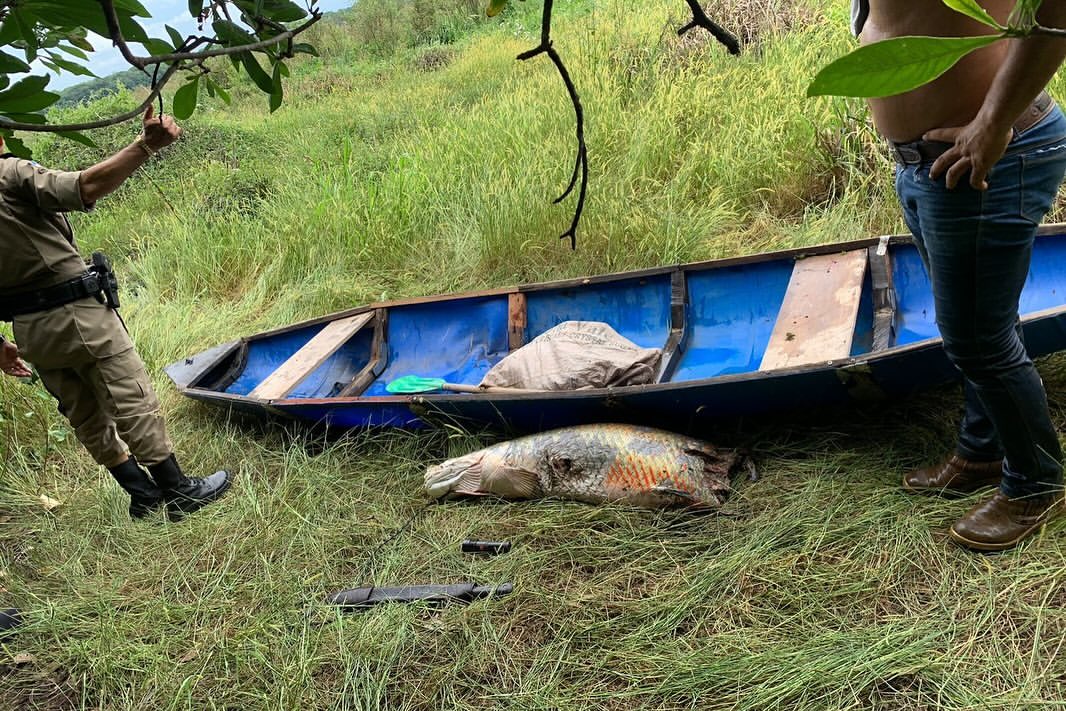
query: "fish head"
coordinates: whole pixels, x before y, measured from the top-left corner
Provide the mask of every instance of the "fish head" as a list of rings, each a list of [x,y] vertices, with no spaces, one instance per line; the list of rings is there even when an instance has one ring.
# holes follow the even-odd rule
[[[488,450],[481,450],[467,455],[448,460],[438,465],[429,467],[424,478],[425,487],[429,496],[434,499],[439,499],[449,495],[476,495],[480,493],[483,461]]]
[[[543,465],[544,460],[525,448],[513,447],[506,443],[449,460],[429,468],[425,476],[425,485],[428,495],[435,499],[451,496],[496,496],[509,499],[533,498],[543,495],[544,483],[550,478]]]

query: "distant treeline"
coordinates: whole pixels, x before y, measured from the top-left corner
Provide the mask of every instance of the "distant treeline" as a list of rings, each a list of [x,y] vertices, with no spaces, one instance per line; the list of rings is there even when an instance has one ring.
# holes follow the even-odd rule
[[[61,99],[54,105],[58,107],[76,105],[84,102],[90,99],[115,93],[121,88],[131,89],[143,86],[149,86],[151,78],[139,69],[131,67],[130,69],[87,81],[68,87],[60,92]]]

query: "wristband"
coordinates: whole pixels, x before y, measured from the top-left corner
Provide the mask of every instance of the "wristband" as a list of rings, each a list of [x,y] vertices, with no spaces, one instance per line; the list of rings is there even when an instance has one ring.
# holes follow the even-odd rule
[[[145,153],[149,158],[153,157],[157,155],[157,151],[155,151],[148,146],[143,135],[143,134],[137,136],[134,143],[140,147]]]

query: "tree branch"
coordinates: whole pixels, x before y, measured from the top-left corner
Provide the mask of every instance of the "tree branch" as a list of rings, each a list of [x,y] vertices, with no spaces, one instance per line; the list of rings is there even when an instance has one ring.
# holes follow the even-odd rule
[[[17,130],[54,133],[58,132],[79,131],[101,128],[125,122],[142,114],[160,93],[162,88],[178,69],[179,65],[175,64],[170,66],[161,78],[158,84],[154,86],[145,100],[137,107],[121,115],[95,121],[72,124],[33,124],[9,121],[0,117],[0,129]]]
[[[317,9],[311,13],[310,19],[293,29],[287,30],[271,38],[254,43],[193,53],[189,52],[178,52],[162,55],[140,56],[133,54],[122,34],[113,0],[99,0],[104,11],[109,33],[114,44],[128,63],[143,70],[147,66],[190,60],[197,60],[220,56],[226,56],[247,51],[255,51],[268,48],[295,37],[309,28],[321,19],[322,13]]]
[[[133,54],[122,34],[113,0],[98,0],[104,13],[108,31],[114,44],[128,63],[148,73],[147,67],[155,67],[151,89],[146,99],[137,107],[125,113],[99,120],[72,124],[41,124],[12,121],[0,117],[0,129],[52,133],[89,130],[123,123],[140,115],[157,97],[161,100],[162,88],[186,62],[202,66],[204,60],[212,57],[225,56],[264,49],[286,41],[290,42],[293,38],[306,30],[321,19],[322,13],[316,9],[311,12],[311,17],[299,26],[262,41],[244,45],[199,51],[194,51],[197,47],[220,43],[217,38],[203,36],[197,37],[191,36],[173,53],[163,55],[139,56]],[[156,82],[159,66],[170,65]],[[0,10],[7,6],[0,0]]]
[[[566,87],[574,108],[576,120],[576,132],[578,148],[573,172],[569,184],[560,196],[554,200],[552,204],[558,204],[569,196],[577,184],[580,175],[580,187],[577,206],[569,229],[561,235],[560,239],[570,238],[571,249],[576,249],[576,231],[583,212],[587,192],[588,174],[587,148],[584,135],[584,120],[583,111],[576,88],[560,56],[552,45],[550,35],[553,0],[545,0],[542,21],[541,40],[539,46],[518,55],[517,60],[524,61],[546,53],[555,66]]]
[[[702,27],[708,31],[734,55],[739,55],[741,50],[739,40],[708,17],[700,4],[697,0],[686,0],[693,14],[693,19],[687,24],[678,30],[678,36],[683,35],[695,27]]]

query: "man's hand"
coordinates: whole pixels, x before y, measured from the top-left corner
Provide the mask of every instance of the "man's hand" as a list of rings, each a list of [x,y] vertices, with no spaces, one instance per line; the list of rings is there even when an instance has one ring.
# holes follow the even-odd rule
[[[17,347],[14,343],[4,340],[0,342],[0,371],[5,373],[14,377],[30,377],[32,373],[28,366],[19,356],[19,352]]]
[[[82,171],[79,182],[80,193],[83,203],[87,206],[112,193],[153,155],[158,151],[176,141],[182,132],[171,116],[163,115],[155,118],[153,107],[149,106],[143,117],[143,133],[137,140],[115,154]]]
[[[936,159],[930,170],[930,177],[935,180],[946,171],[945,183],[948,189],[954,189],[966,173],[970,173],[970,185],[976,190],[987,190],[988,186],[986,179],[987,174],[1003,155],[1013,135],[1013,129],[1009,129],[1005,133],[986,124],[978,118],[965,126],[931,130],[923,135],[923,140],[953,143],[953,147]]]
[[[142,122],[142,129],[145,144],[153,151],[158,151],[175,142],[180,137],[182,130],[170,115],[162,114],[157,119],[154,115],[154,106],[150,105],[144,115]]]

